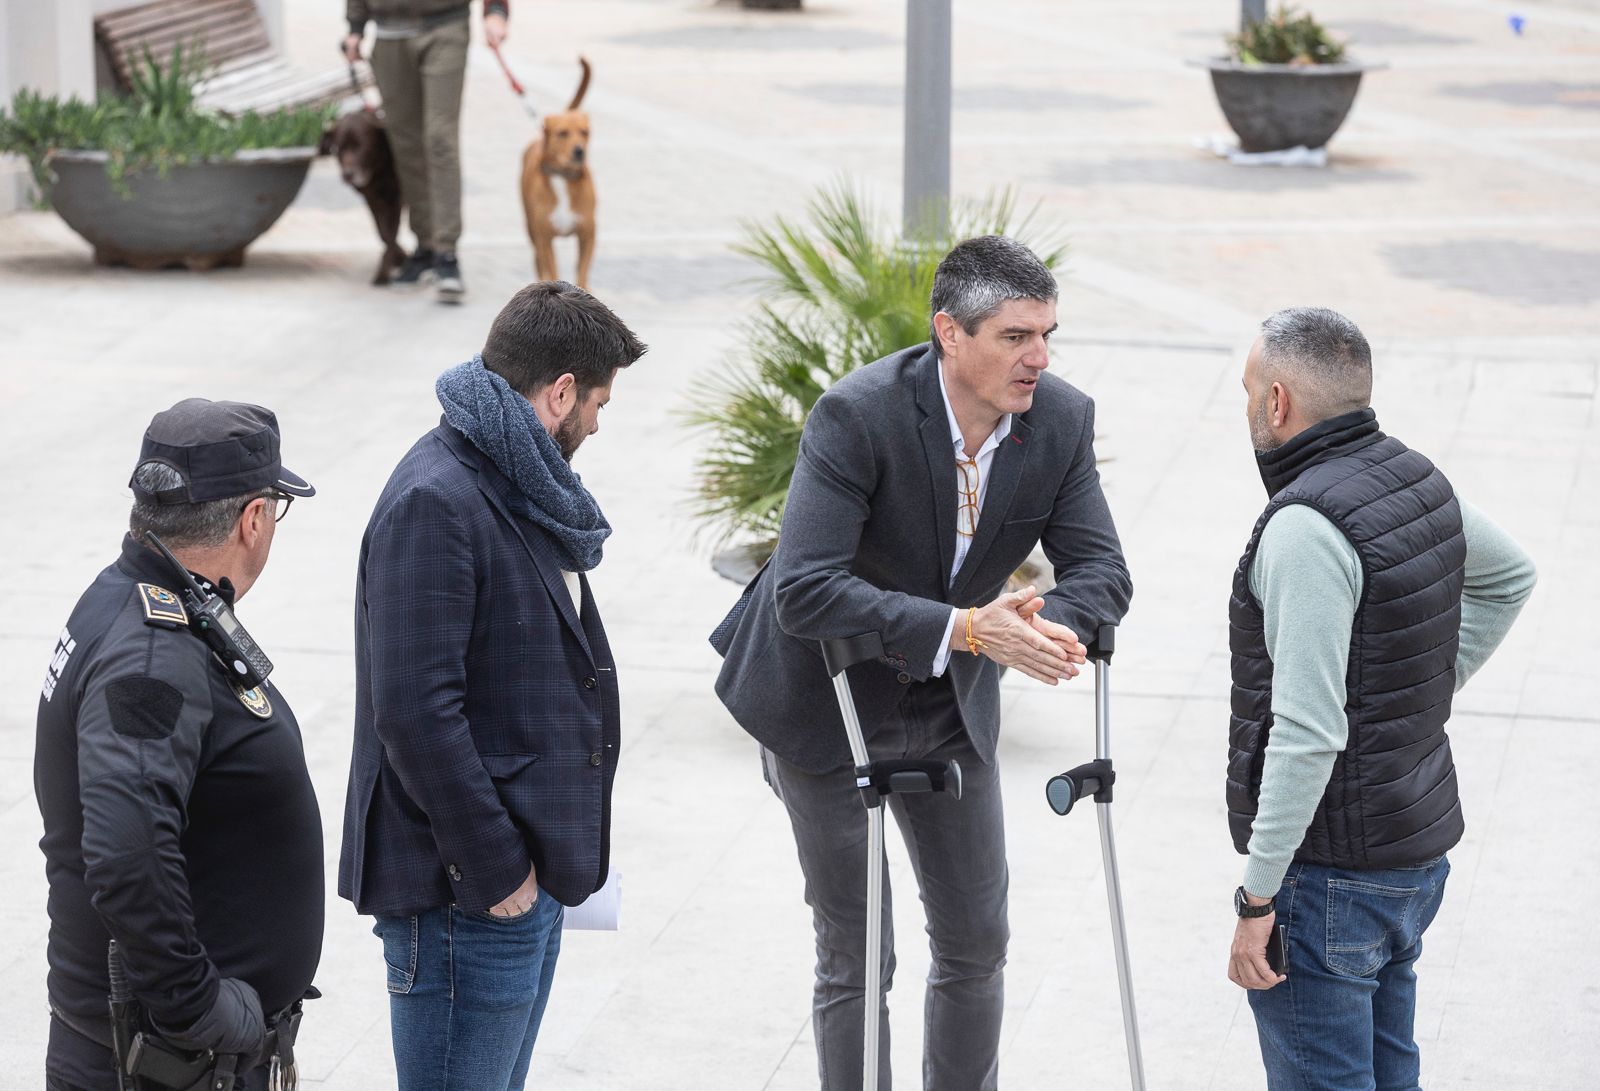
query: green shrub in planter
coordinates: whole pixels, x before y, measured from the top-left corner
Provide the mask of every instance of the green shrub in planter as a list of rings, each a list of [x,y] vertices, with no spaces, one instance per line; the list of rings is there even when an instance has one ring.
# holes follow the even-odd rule
[[[1309,14],[1297,13],[1292,7],[1280,6],[1276,13],[1263,20],[1250,23],[1241,34],[1228,36],[1227,41],[1233,58],[1244,64],[1286,64],[1301,65],[1342,63],[1345,56],[1345,44],[1334,40],[1324,28]]]
[[[48,159],[56,151],[103,151],[108,153],[106,169],[120,192],[126,193],[125,177],[132,172],[152,169],[165,175],[175,165],[226,159],[244,150],[316,146],[335,109],[331,106],[224,117],[197,109],[192,90],[206,66],[200,49],[179,44],[165,66],[146,52],[143,65],[132,74],[132,93],[127,96],[106,96],[91,104],[74,97],[63,100],[23,88],[16,92],[8,109],[0,109],[0,150],[25,157],[42,199],[47,198],[53,178]]]

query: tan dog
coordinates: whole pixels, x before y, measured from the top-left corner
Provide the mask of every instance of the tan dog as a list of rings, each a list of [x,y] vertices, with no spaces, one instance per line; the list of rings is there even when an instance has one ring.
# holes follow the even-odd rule
[[[540,282],[559,279],[553,242],[556,236],[576,236],[578,243],[577,285],[587,289],[596,236],[595,211],[596,197],[587,154],[590,131],[588,114],[578,109],[590,84],[591,68],[589,62],[581,56],[582,78],[567,110],[543,117],[543,134],[525,149],[522,166],[521,189],[528,233],[534,249],[536,277]]]

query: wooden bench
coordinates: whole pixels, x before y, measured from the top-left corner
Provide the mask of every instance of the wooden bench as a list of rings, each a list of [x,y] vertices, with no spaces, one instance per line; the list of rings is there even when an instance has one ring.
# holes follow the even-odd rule
[[[177,44],[186,50],[198,43],[208,64],[207,75],[196,87],[198,105],[225,115],[327,104],[354,94],[346,64],[312,73],[287,64],[273,49],[255,0],[156,0],[152,2],[99,15],[94,21],[95,38],[121,90],[131,88],[131,74],[144,64],[146,49],[159,62],[168,63]],[[356,65],[358,82],[364,88],[372,84],[371,70],[364,61]]]

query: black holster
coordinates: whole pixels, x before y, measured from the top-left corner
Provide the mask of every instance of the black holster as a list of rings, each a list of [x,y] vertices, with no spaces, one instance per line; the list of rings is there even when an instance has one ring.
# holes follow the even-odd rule
[[[118,1012],[121,1017],[115,1024],[71,1016],[52,1006],[53,1014],[72,1031],[113,1051],[121,1087],[129,1091],[233,1091],[238,1079],[262,1063],[269,1064],[269,1087],[274,1091],[294,1091],[298,1077],[294,1051],[304,1000],[320,998],[320,992],[313,987],[299,1001],[267,1018],[264,1042],[261,1052],[245,1055],[195,1051],[176,1046],[149,1030],[133,1029],[143,1023],[136,1001],[125,1001],[129,1006]]]

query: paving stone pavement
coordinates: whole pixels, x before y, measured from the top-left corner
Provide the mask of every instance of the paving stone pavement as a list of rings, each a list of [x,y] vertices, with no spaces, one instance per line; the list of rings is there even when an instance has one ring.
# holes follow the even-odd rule
[[[1599,198],[1600,3],[1528,3],[1520,38],[1491,0],[1323,0],[1315,11],[1392,67],[1369,77],[1323,171],[1230,167],[1194,145],[1225,128],[1194,57],[1214,50],[1237,8],[1166,0],[956,0],[955,189],[972,196],[1011,186],[1069,241],[1056,368],[1096,397],[1104,480],[1138,586],[1115,671],[1118,837],[1150,1087],[1253,1090],[1263,1086],[1249,1012],[1223,972],[1239,865],[1227,841],[1221,795],[1227,668],[1226,581],[1263,498],[1249,454],[1237,376],[1256,321],[1281,306],[1317,302],[1351,314],[1374,342],[1379,419],[1439,462],[1462,492],[1515,532],[1541,565],[1541,587],[1506,646],[1460,698],[1453,728],[1468,826],[1422,965],[1417,1030],[1429,1089],[1593,1089],[1600,1060],[1600,941],[1590,919],[1600,888],[1591,788],[1600,772],[1600,677],[1588,652],[1600,635]],[[797,214],[815,187],[846,176],[889,209],[899,194],[903,4],[886,0],[813,0],[802,15],[758,14],[700,0],[531,0],[518,6],[507,52],[542,108],[564,105],[588,56],[602,227],[593,285],[653,347],[629,373],[578,464],[617,528],[594,583],[617,653],[626,709],[614,837],[626,896],[620,933],[569,935],[529,1086],[622,1090],[794,1091],[815,1085],[809,1007],[810,929],[784,813],[761,782],[754,751],[709,690],[717,661],[703,640],[736,591],[713,576],[686,506],[696,448],[677,420],[689,381],[737,355],[738,323],[760,300],[746,264],[727,249],[747,219]],[[468,303],[456,310],[365,285],[378,248],[359,200],[320,162],[297,203],[236,272],[146,274],[93,268],[85,246],[45,212],[0,218],[0,564],[11,575],[0,630],[0,857],[10,886],[0,909],[0,1090],[40,1087],[44,1034],[44,887],[30,774],[35,693],[51,641],[80,591],[116,549],[138,435],[152,412],[190,394],[261,401],[280,412],[290,461],[321,490],[294,510],[246,613],[302,723],[323,812],[332,890],[352,722],[350,624],[355,549],[369,508],[395,460],[436,417],[432,377],[475,350],[503,300],[532,274],[514,182],[531,126],[485,51],[474,48],[466,98]],[[1001,759],[1008,796],[1013,930],[1001,1072],[1008,1088],[1125,1087],[1120,1022],[1093,819],[1055,819],[1041,799],[1045,777],[1091,754],[1089,687],[1052,691],[1008,678]],[[393,1085],[380,948],[348,905],[330,896],[326,953],[301,1049],[306,1086],[349,1091]],[[925,957],[908,865],[891,837],[900,954],[892,1050],[902,1086],[915,1085]],[[326,64],[339,31],[336,0],[289,0],[288,51],[300,64]]]

